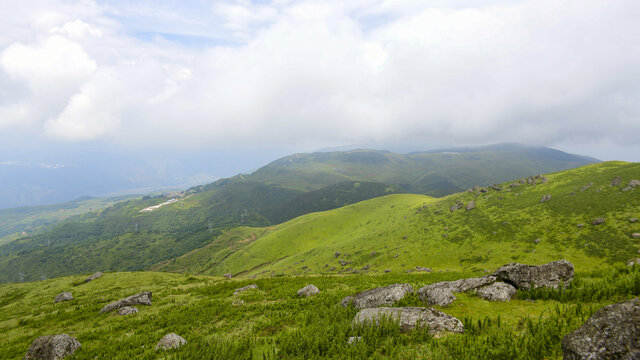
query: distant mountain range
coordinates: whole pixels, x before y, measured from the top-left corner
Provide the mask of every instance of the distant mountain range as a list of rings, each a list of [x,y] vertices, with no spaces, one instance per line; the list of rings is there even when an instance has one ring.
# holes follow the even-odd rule
[[[101,270],[142,270],[210,244],[224,232],[239,226],[262,227],[275,225],[307,213],[327,210],[393,193],[411,193],[441,196],[452,194],[476,186],[485,186],[535,174],[552,172],[593,163],[598,160],[550,149],[507,144],[469,149],[451,149],[443,151],[406,154],[367,150],[292,155],[275,161],[250,174],[219,180],[210,184],[194,187],[176,197],[178,201],[150,212],[140,212],[145,208],[165,202],[172,197],[160,196],[124,201],[100,210],[78,215],[38,229],[35,233],[24,236],[13,234],[10,242],[0,247],[0,282],[27,280]]]

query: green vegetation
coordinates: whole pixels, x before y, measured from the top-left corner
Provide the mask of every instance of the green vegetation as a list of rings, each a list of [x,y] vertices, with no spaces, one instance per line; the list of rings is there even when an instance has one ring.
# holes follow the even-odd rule
[[[0,359],[20,359],[36,336],[65,333],[78,338],[83,346],[71,359],[156,359],[155,345],[167,333],[174,332],[184,337],[189,344],[165,354],[174,359],[310,359],[321,358],[344,359],[561,359],[560,338],[578,327],[599,307],[640,295],[640,268],[620,266],[576,274],[574,283],[563,293],[583,294],[574,299],[562,298],[560,291],[542,300],[542,293],[518,293],[518,299],[503,303],[485,301],[472,294],[457,294],[458,299],[448,307],[439,309],[462,320],[465,326],[465,333],[436,338],[421,330],[404,333],[393,323],[383,323],[378,327],[352,327],[351,323],[357,311],[352,307],[344,308],[337,305],[342,297],[374,287],[406,282],[417,288],[435,282],[480,275],[476,273],[460,272],[371,275],[278,277],[250,280],[224,280],[212,277],[149,272],[109,273],[92,282],[75,286],[87,275],[67,277],[30,283],[0,284]],[[138,306],[140,312],[132,315],[98,314],[103,305],[141,291],[153,291],[153,306]],[[298,298],[295,291],[311,282],[320,288],[321,294],[308,298]],[[64,291],[73,292],[74,300],[55,304],[52,297]],[[412,294],[395,306],[425,306]],[[233,295],[233,289],[256,283],[260,289]],[[346,344],[350,336],[362,336],[361,340],[352,345]],[[599,296],[585,296],[601,288]],[[524,301],[528,296],[534,296],[536,302]],[[233,304],[240,299],[245,304]],[[637,284],[630,287],[619,284]]]
[[[205,262],[207,249],[196,250],[175,261],[180,267],[161,267],[157,269],[217,275],[230,272],[237,275],[324,274],[363,271],[381,273],[387,269],[396,272],[411,270],[418,266],[430,267],[434,270],[491,270],[511,261],[533,264],[539,264],[562,258],[572,261],[580,271],[622,262],[637,256],[640,245],[630,234],[640,232],[640,222],[631,223],[629,219],[640,215],[640,190],[620,191],[623,186],[611,187],[611,181],[616,176],[622,177],[624,186],[630,179],[640,179],[640,163],[607,162],[547,175],[548,183],[526,184],[510,187],[511,182],[501,184],[502,190],[472,191],[437,199],[420,195],[402,194],[373,199],[326,212],[308,214],[277,226],[241,249],[225,253],[212,253],[209,262]],[[464,207],[451,213],[449,208],[458,201],[465,203],[475,202],[476,208],[467,212]],[[599,217],[607,219],[603,225],[592,225],[592,220]],[[552,199],[541,204],[541,196],[551,193]],[[192,256],[199,258],[198,266],[190,266]]]

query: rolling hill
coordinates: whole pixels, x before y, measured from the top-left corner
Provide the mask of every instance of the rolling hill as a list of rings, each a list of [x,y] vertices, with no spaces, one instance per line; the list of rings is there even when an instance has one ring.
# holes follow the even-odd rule
[[[367,272],[372,273],[411,271],[417,266],[428,267],[436,271],[468,270],[472,271],[489,270],[508,262],[541,263],[561,258],[573,261],[578,269],[589,269],[607,264],[622,263],[637,255],[640,248],[640,240],[631,236],[640,232],[640,222],[630,220],[640,217],[640,188],[626,188],[631,179],[640,179],[640,163],[605,162],[565,171],[504,183],[494,188],[480,188],[439,199],[413,194],[397,194],[365,201],[330,211],[308,214],[274,227],[263,229],[239,229],[225,233],[219,238],[233,245],[226,247],[209,246],[155,266],[159,270],[221,275],[227,273],[243,276],[257,276]],[[621,185],[611,186],[614,177],[621,177]],[[450,211],[457,202],[464,204],[460,209]],[[604,218],[604,223],[597,225],[593,223],[596,218]],[[551,195],[551,200],[540,202],[546,193]],[[473,201],[476,208],[467,211],[466,206]]]
[[[148,207],[164,203],[172,199],[164,196],[149,197],[121,202],[105,209],[72,217],[48,227],[47,231],[15,238],[0,247],[0,282],[32,280],[99,270],[120,271],[144,270],[212,243],[224,231],[238,226],[261,227],[272,226],[310,212],[327,210],[392,193],[426,192],[435,195],[448,194],[473,185],[484,185],[522,176],[579,166],[596,160],[544,148],[534,148],[515,145],[501,145],[472,149],[403,155],[377,151],[363,150],[344,152],[300,154],[278,160],[248,175],[239,175],[190,189],[175,197],[174,202],[153,211],[140,211]]]

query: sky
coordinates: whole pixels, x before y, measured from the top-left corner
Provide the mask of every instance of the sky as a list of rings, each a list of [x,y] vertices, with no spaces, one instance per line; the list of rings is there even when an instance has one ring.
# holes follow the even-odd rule
[[[548,146],[605,160],[640,161],[640,3],[636,0],[403,0],[303,1],[294,0],[252,1],[122,1],[0,0],[3,16],[0,26],[0,161],[66,162],[72,154],[95,148],[118,154],[152,154],[159,149],[181,153],[237,154],[241,166],[250,167],[271,156],[345,146],[398,150],[425,150],[431,148],[511,142]]]

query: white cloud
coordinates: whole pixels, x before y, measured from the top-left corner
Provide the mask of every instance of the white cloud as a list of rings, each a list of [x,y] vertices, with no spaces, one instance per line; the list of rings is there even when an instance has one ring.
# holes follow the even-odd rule
[[[482,143],[517,141],[544,144],[608,142],[639,145],[640,121],[640,44],[639,4],[632,0],[557,1],[541,0],[474,2],[392,2],[377,0],[312,2],[291,0],[257,4],[247,1],[218,2],[204,10],[177,8],[174,14],[164,3],[153,13],[166,21],[167,34],[176,23],[175,35],[214,33],[221,42],[189,47],[166,38],[135,37],[145,20],[130,32],[131,21],[120,23],[111,15],[142,14],[152,5],[139,5],[129,12],[126,3],[108,6],[91,3],[48,7],[38,2],[31,13],[15,8],[11,36],[0,35],[1,85],[29,88],[0,103],[0,129],[10,129],[24,123],[49,136],[69,140],[107,139],[115,142],[240,147],[284,144],[305,149],[349,143],[415,142]],[[154,24],[151,31],[162,29],[164,24]]]

